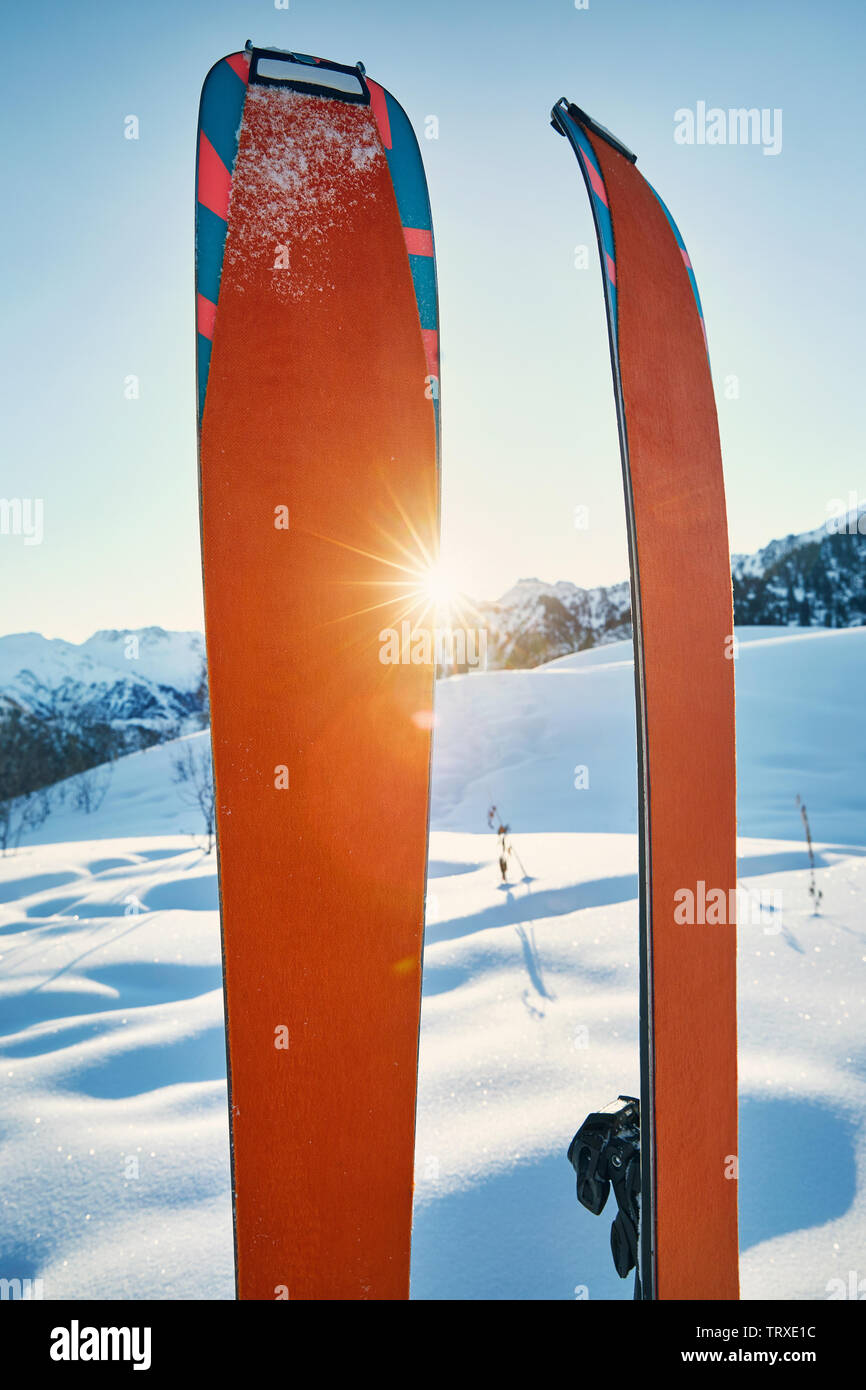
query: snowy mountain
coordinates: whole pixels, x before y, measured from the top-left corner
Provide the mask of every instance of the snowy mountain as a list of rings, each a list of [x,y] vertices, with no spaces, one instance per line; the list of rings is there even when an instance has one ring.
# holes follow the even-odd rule
[[[46,638],[35,632],[0,637],[0,695],[27,713],[43,720],[74,711],[91,723],[103,723],[129,735],[139,735],[141,743],[152,742],[202,710],[201,680],[205,646],[201,634],[194,632],[168,632],[158,626],[138,630],[100,631],[81,644]]]
[[[629,584],[624,582],[608,587],[584,589],[566,581],[549,584],[534,578],[521,580],[496,602],[481,602],[474,605],[482,618],[488,634],[488,669],[534,667],[557,657],[631,636]]]
[[[826,525],[811,532],[775,540],[754,555],[733,555],[732,560],[735,611],[738,623],[846,627],[866,623],[866,511],[865,507],[857,515],[846,517],[841,530],[831,532]]]
[[[28,633],[0,637],[0,832],[13,799],[39,792],[69,776],[110,762],[116,757],[201,727],[208,720],[203,638],[196,632],[168,632],[155,627],[132,631],[99,631],[81,645]]]
[[[112,730],[113,751],[129,751],[202,726],[206,714],[203,635],[151,627],[137,630],[99,631],[81,645],[28,633],[0,637],[0,728],[13,710],[31,720],[60,722]],[[732,556],[735,614],[738,625],[851,627],[866,623],[866,505],[843,520],[835,533],[826,527],[774,541],[755,554]],[[530,669],[564,656],[632,637],[629,583],[585,589],[567,581],[549,582],[525,577],[495,601],[465,601],[473,625],[487,631],[487,669]]]
[[[865,505],[837,521],[837,531],[827,524],[810,532],[775,540],[753,555],[732,556],[735,620],[738,625],[848,627],[866,623],[866,509]],[[631,637],[631,608],[628,582],[585,590],[565,581],[549,584],[537,579],[522,579],[496,602],[479,602],[474,606],[488,628],[488,669],[534,667],[564,655]]]

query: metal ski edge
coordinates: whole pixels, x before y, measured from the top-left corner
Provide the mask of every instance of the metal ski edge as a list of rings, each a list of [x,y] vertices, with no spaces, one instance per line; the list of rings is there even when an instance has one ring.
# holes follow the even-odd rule
[[[220,870],[219,818],[215,816],[214,837],[216,856],[220,931],[221,985],[223,1002],[228,1116],[232,1116],[232,1077],[227,990],[226,953],[222,896],[222,876]],[[195,363],[195,388],[197,435],[196,447],[197,463],[199,538],[203,610],[206,614],[207,592],[205,581],[203,533],[203,504],[201,480],[201,432],[203,413],[200,394],[201,359],[196,342]],[[198,297],[198,228],[199,148],[205,90],[210,79],[225,58],[224,56],[212,64],[203,82],[199,100],[196,133],[196,149],[194,195],[195,254],[194,261],[194,307]],[[236,1163],[233,1126],[229,1122],[229,1149],[232,1216],[233,1269],[235,1300],[239,1298],[238,1268]],[[216,787],[216,760],[214,756],[212,725],[209,720],[209,738],[213,766],[216,797],[219,805],[219,793]],[[205,616],[205,634],[208,623]]]
[[[655,1140],[653,1068],[652,923],[652,875],[647,711],[645,689],[645,666],[638,550],[627,431],[618,348],[618,336],[604,270],[605,247],[590,180],[572,133],[571,120],[577,120],[594,130],[633,164],[637,158],[605,130],[575,114],[581,110],[562,97],[551,110],[551,126],[570,141],[589,197],[601,268],[621,460],[629,547],[636,711],[639,824],[639,971],[641,1159],[641,1201],[639,1239],[639,1281],[635,1295],[645,1302],[656,1298],[655,1223]]]

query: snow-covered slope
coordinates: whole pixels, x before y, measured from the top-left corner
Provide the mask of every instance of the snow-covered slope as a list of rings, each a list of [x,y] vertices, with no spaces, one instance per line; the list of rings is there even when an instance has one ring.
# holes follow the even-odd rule
[[[436,827],[469,831],[483,828],[491,799],[516,830],[636,832],[634,693],[631,643],[619,643],[569,656],[533,671],[504,671],[450,678],[437,686],[438,741],[434,763],[432,815]],[[741,643],[736,663],[740,833],[795,838],[799,833],[798,794],[807,803],[816,835],[828,842],[866,844],[866,786],[851,755],[863,738],[863,691],[866,686],[866,628],[830,632],[814,629],[793,633],[776,628],[772,637],[757,635],[763,630],[736,630]],[[586,767],[589,786],[576,790],[575,768]]]
[[[215,863],[186,839],[149,837],[145,840],[104,840],[51,846],[0,860],[0,1036],[2,1140],[0,1147],[0,1278],[40,1280],[43,1298],[228,1298],[233,1297],[231,1216],[222,998]]]
[[[210,732],[205,730],[122,757],[100,771],[106,778],[107,790],[99,805],[89,813],[75,805],[75,799],[69,794],[78,779],[72,777],[58,786],[51,815],[36,831],[22,835],[22,844],[53,843],[125,836],[146,837],[150,835],[203,834],[201,815],[190,795],[184,795],[176,782],[173,763],[181,749],[188,744],[198,758],[209,756]]]
[[[568,657],[536,671],[489,672],[439,683],[420,1069],[413,1288],[417,1298],[626,1298],[632,1292],[612,1271],[607,1218],[594,1218],[577,1205],[564,1149],[585,1113],[637,1084],[637,932],[633,693],[630,647],[625,643]],[[0,1228],[0,1278],[41,1278],[45,1297],[231,1297],[232,1257],[216,864],[194,837],[198,820],[171,780],[172,744],[120,760],[100,809],[57,813],[19,852],[0,861]],[[866,805],[862,776],[866,739],[860,708],[866,672],[866,630],[773,635],[743,632],[737,665],[742,883],[777,895],[766,920],[740,929],[741,1146],[740,1167],[743,1296],[818,1299],[862,1266],[866,1227],[866,1060],[862,1046]],[[510,822],[520,866],[502,886],[485,812],[492,799]],[[810,807],[821,913],[812,915],[809,862],[794,798],[799,792]],[[590,790],[573,789],[575,764],[590,768]]]
[[[483,832],[492,800],[518,833],[555,831],[637,833],[633,672],[631,642],[621,642],[571,655],[532,671],[498,671],[453,677],[438,683],[431,819],[435,829]],[[801,825],[796,796],[807,802],[815,834],[826,842],[866,844],[866,787],[852,752],[863,740],[862,693],[866,685],[866,628],[838,630],[736,629],[740,648],[736,663],[740,833],[798,839]],[[179,798],[170,771],[176,745],[170,743],[116,760],[103,806],[89,815],[74,809],[68,797],[27,843],[199,831],[197,811]],[[575,768],[587,768],[589,787],[575,789]],[[208,734],[189,735],[192,747],[206,749]]]

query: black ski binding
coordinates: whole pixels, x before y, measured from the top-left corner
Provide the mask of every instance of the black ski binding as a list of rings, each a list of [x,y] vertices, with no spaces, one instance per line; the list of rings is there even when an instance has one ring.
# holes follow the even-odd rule
[[[611,1247],[615,1266],[620,1278],[625,1278],[637,1263],[641,1184],[640,1171],[640,1106],[638,1098],[620,1095],[616,1101],[587,1117],[570,1144],[567,1156],[577,1176],[577,1200],[594,1214],[602,1213],[612,1185],[618,1208],[611,1230]]]

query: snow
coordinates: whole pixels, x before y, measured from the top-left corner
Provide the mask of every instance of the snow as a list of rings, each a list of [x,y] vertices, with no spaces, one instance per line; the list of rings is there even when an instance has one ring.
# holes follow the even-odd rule
[[[322,291],[328,286],[314,282],[309,247],[321,247],[332,227],[345,220],[350,210],[376,195],[369,187],[369,171],[384,155],[371,109],[276,87],[249,86],[231,192],[232,228],[226,243],[225,259],[242,278],[260,277],[263,269],[270,272],[270,285],[281,298],[299,299],[313,290]],[[305,114],[302,122],[296,118],[299,109]]]
[[[225,1063],[215,866],[187,837],[150,838],[146,842],[107,838],[29,849],[0,862],[0,997],[4,1143],[0,1155],[5,1277],[42,1278],[45,1297],[232,1297],[230,1192],[225,1104]]]
[[[610,1257],[608,1216],[593,1218],[577,1205],[564,1149],[587,1112],[637,1087],[635,846],[630,836],[514,835],[533,882],[497,895],[495,867],[483,836],[444,835],[434,845],[455,872],[433,880],[439,918],[428,936],[417,1153],[414,1296],[420,1298],[568,1299],[585,1288],[590,1298],[630,1298],[632,1284],[617,1280]],[[829,1280],[861,1267],[866,1216],[862,1115],[865,1097],[862,1039],[866,934],[857,924],[866,882],[866,859],[822,849],[823,915],[810,917],[805,856],[799,843],[746,839],[740,846],[744,882],[755,891],[767,884],[783,894],[785,928],[742,927],[739,944],[741,1085],[740,1195],[743,1298],[823,1298]]]
[[[579,1208],[564,1150],[584,1114],[637,1087],[637,871],[633,691],[629,643],[568,656],[536,670],[477,673],[438,684],[420,1069],[413,1295],[425,1299],[629,1299],[632,1281],[618,1281],[609,1255],[609,1222]],[[0,1278],[41,1278],[44,1298],[231,1298],[233,1281],[216,863],[171,778],[171,744],[119,760],[103,804],[89,815],[64,805],[19,851],[0,860],[0,1198],[4,1241]],[[744,1298],[826,1299],[830,1282],[862,1268],[866,1218],[866,1055],[863,1048],[866,858],[866,791],[862,779],[866,630],[741,632],[737,668],[742,882],[780,895],[781,910],[739,931],[742,1267]],[[493,800],[509,823],[521,865],[502,886],[485,812]],[[812,916],[809,866],[795,795],[808,803],[823,902]],[[589,767],[589,789],[573,787],[578,763]]]
[[[439,686],[436,708],[442,727],[434,764],[431,818],[435,827],[471,831],[485,824],[487,807],[493,799],[518,831],[636,832],[634,689],[630,643],[620,642],[561,658],[535,670],[498,671],[454,677]],[[740,648],[736,663],[741,833],[754,836],[799,837],[798,795],[821,816],[812,829],[826,840],[866,845],[866,792],[856,772],[857,751],[862,745],[862,692],[866,629],[756,629],[737,630]],[[575,767],[588,768],[589,787],[575,791]]]
[[[73,807],[71,797],[64,796],[51,818],[22,842],[28,844],[91,840],[101,837],[112,840],[122,835],[143,838],[154,835],[196,834],[200,829],[198,812],[188,799],[180,798],[173,780],[173,762],[182,746],[188,743],[195,749],[205,751],[209,744],[209,731],[203,731],[119,758],[108,768],[109,788],[102,805],[89,815]],[[71,778],[59,787],[72,785],[77,779]]]

